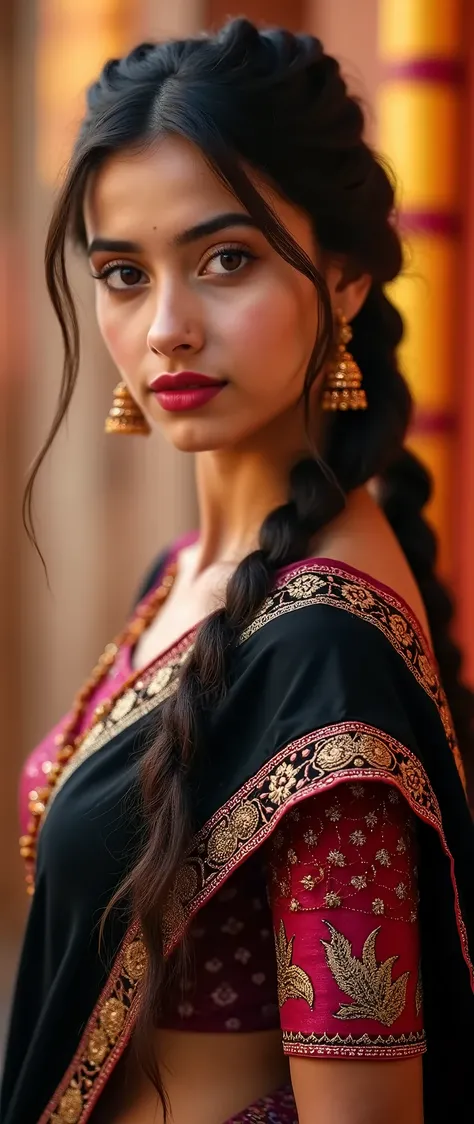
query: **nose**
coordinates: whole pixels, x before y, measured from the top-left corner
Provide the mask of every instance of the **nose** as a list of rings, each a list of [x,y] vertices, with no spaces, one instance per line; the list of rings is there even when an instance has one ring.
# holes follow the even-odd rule
[[[154,319],[147,334],[147,346],[154,354],[167,358],[175,357],[181,354],[196,353],[202,349],[204,341],[204,332],[202,322],[194,303],[192,309],[186,300],[186,296],[181,290],[167,293],[161,292]]]

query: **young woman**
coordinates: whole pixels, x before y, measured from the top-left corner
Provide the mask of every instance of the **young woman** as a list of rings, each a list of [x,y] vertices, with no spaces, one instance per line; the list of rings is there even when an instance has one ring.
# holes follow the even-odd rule
[[[445,634],[451,606],[433,573],[434,541],[420,514],[430,490],[426,474],[403,446],[411,400],[395,356],[403,324],[382,288],[402,267],[391,183],[363,136],[362,111],[317,39],[255,28],[241,19],[214,36],[139,47],[123,60],[110,60],[89,93],[88,110],[52,221],[47,248],[47,282],[66,342],[64,380],[49,445],[70,403],[78,367],[77,325],[64,260],[68,237],[88,253],[96,290],[98,324],[122,380],[106,427],[122,433],[160,431],[181,451],[196,454],[200,528],[157,559],[126,629],[102,657],[69,713],[36,751],[25,769],[23,850],[32,902],[13,1009],[3,1088],[2,1124],[221,1124],[226,1121],[320,1124],[415,1124],[466,1119],[472,1096],[474,892],[473,834],[454,728],[467,761],[472,748],[473,701],[457,680],[459,655]]]

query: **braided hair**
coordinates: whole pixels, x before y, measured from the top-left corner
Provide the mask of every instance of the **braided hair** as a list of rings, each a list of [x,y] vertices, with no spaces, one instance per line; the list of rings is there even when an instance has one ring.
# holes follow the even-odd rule
[[[154,1021],[164,986],[162,911],[164,899],[189,842],[191,830],[186,773],[200,745],[205,711],[225,695],[232,650],[241,631],[251,622],[271,588],[277,570],[307,555],[312,537],[344,508],[348,492],[378,477],[383,504],[423,593],[442,676],[466,759],[473,750],[473,696],[458,682],[460,655],[447,633],[453,606],[434,575],[435,539],[420,515],[430,491],[429,476],[403,445],[412,410],[409,389],[397,365],[396,350],[403,333],[402,319],[384,292],[384,285],[397,275],[403,263],[400,242],[393,222],[394,190],[385,168],[363,138],[364,120],[359,102],[349,94],[337,63],[312,36],[276,30],[260,31],[244,18],[230,21],[218,34],[138,47],[125,57],[107,62],[97,82],[89,89],[87,111],[52,219],[46,249],[46,281],[64,336],[65,362],[58,409],[48,439],[36,462],[26,495],[26,521],[31,533],[31,493],[34,477],[68,409],[77,376],[79,351],[77,319],[64,261],[68,236],[84,247],[83,199],[88,177],[111,153],[150,143],[159,135],[180,135],[197,146],[212,169],[254,217],[272,246],[315,285],[319,306],[318,332],[305,380],[305,401],[334,344],[330,297],[323,277],[254,187],[244,169],[249,166],[310,218],[318,246],[329,255],[338,255],[346,262],[343,284],[365,273],[373,278],[369,295],[353,323],[352,353],[362,370],[370,404],[369,411],[330,417],[324,449],[306,457],[291,470],[287,502],[269,513],[260,528],[259,547],[242,560],[228,582],[225,604],[203,623],[174,695],[159,708],[155,736],[141,763],[141,787],[146,830],[143,848],[121,891],[127,891],[141,922],[150,957],[140,1020],[140,1057],[165,1103],[161,1080],[147,1048],[147,1029]]]

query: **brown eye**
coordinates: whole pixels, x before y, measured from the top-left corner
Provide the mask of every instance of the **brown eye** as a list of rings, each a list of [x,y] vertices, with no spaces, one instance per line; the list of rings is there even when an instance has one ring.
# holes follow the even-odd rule
[[[227,272],[232,272],[238,269],[242,263],[243,257],[242,253],[235,251],[225,251],[220,255],[220,259],[223,269]]]
[[[115,264],[111,263],[103,268],[99,273],[94,275],[96,280],[103,282],[108,289],[124,292],[124,291],[143,286],[143,278],[146,285],[147,279],[143,271],[137,266],[126,264]]]
[[[254,259],[254,256],[249,252],[242,249],[229,247],[221,249],[208,259],[204,269],[204,273],[220,276],[233,273],[240,272],[244,266]]]

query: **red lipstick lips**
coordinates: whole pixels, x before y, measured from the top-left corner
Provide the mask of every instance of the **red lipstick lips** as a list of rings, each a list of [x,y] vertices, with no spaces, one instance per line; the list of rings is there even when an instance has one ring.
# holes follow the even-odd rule
[[[194,410],[203,406],[214,397],[225,387],[226,383],[199,373],[191,371],[183,371],[175,375],[164,374],[156,377],[149,385],[149,389],[156,395],[163,409],[172,412],[182,412]]]

